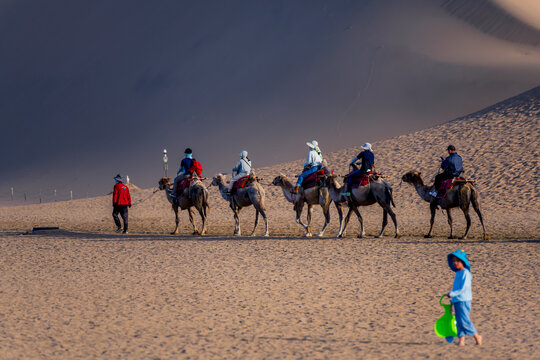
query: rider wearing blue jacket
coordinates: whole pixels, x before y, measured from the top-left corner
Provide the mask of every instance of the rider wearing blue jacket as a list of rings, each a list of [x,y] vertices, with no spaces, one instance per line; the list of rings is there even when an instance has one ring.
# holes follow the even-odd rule
[[[437,191],[441,185],[443,181],[459,176],[463,171],[463,167],[462,156],[458,155],[454,146],[450,144],[447,149],[449,155],[446,159],[442,159],[441,167],[443,170],[443,172],[435,176],[434,190],[429,194],[436,197]]]

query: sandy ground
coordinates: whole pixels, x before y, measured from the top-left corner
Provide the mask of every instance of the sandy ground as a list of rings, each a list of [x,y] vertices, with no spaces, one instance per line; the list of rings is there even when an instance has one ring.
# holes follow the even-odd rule
[[[398,353],[403,358],[487,358],[532,359],[540,357],[538,257],[540,242],[531,240],[487,241],[472,240],[461,242],[439,238],[427,240],[407,237],[397,240],[209,237],[203,238],[143,235],[130,236],[65,233],[26,236],[4,233],[1,237],[0,352],[3,359],[42,358],[68,359],[85,358],[131,359],[220,358],[307,358],[311,359],[338,358],[394,358]],[[438,296],[450,290],[453,278],[445,258],[447,253],[458,248],[468,252],[472,264],[474,297],[472,319],[484,339],[484,347],[476,347],[470,338],[465,349],[450,345],[434,334],[433,324],[444,311],[438,304]]]

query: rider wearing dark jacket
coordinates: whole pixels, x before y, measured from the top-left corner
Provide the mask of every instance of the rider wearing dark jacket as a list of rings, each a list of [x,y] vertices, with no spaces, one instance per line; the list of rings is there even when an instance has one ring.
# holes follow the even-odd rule
[[[176,195],[178,185],[181,181],[188,177],[192,176],[191,168],[193,164],[193,153],[190,148],[186,148],[184,152],[185,157],[182,159],[179,170],[177,172],[177,176],[173,182],[173,190],[170,196],[176,199],[177,193]]]
[[[364,149],[350,162],[349,167],[354,166],[354,168],[357,168],[357,161],[361,161],[360,168],[350,173],[347,177],[347,182],[346,191],[341,195],[350,196],[351,188],[353,180],[354,179],[362,175],[370,173],[375,170],[374,161],[375,163],[375,157],[370,143],[366,143],[360,148]]]
[[[463,167],[462,156],[458,155],[454,146],[450,144],[447,148],[449,155],[446,159],[442,159],[441,167],[443,170],[443,172],[435,176],[434,193],[438,190],[441,185],[443,181],[459,176],[463,171]]]

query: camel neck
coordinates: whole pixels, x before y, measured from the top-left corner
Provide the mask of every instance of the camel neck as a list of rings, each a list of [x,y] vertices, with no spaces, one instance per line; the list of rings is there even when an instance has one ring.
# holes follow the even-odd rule
[[[172,193],[172,188],[170,186],[166,186],[164,190],[165,190],[165,195],[169,203],[174,204],[174,200],[172,196],[170,196]]]
[[[342,201],[341,190],[342,190],[342,186],[336,181],[331,181],[328,187],[329,193],[333,201],[340,202]]]
[[[282,179],[282,183],[281,188],[285,197],[289,202],[293,202],[293,198],[291,192],[291,191],[293,187],[292,183],[287,179],[283,178],[285,179]]]
[[[218,181],[218,187],[221,195],[224,200],[230,201],[230,196],[227,194],[226,189],[226,185],[224,184],[224,180],[223,178],[219,178]]]
[[[429,191],[431,187],[432,186],[425,186],[421,178],[414,184],[416,190],[419,195],[424,201],[431,202],[431,195],[429,195]]]

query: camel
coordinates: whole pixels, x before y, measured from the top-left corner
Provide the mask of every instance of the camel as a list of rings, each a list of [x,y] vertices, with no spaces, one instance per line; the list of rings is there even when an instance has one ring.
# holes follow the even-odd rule
[[[170,183],[171,179],[167,177],[159,179],[159,190],[165,190],[167,200],[170,202],[175,213],[176,226],[174,230],[171,234],[176,236],[178,233],[179,221],[179,209],[184,210],[188,209],[189,219],[193,227],[193,235],[205,235],[207,232],[206,222],[207,216],[207,212],[209,208],[208,201],[208,192],[201,180],[197,179],[188,187],[184,191],[184,193],[178,204],[170,195],[172,192],[173,185]],[[192,207],[195,207],[198,211],[202,220],[202,228],[199,233],[193,220],[193,212]]]
[[[479,195],[478,191],[471,182],[458,183],[449,191],[445,197],[439,200],[429,195],[429,191],[433,188],[433,185],[430,186],[424,185],[420,172],[414,171],[409,171],[401,177],[403,181],[414,186],[417,192],[422,199],[430,203],[431,216],[430,223],[430,229],[425,238],[431,238],[436,210],[439,205],[446,210],[450,229],[449,239],[454,239],[452,223],[451,208],[460,207],[464,214],[467,224],[465,233],[460,239],[466,239],[471,225],[471,219],[469,213],[469,206],[472,205],[480,220],[483,231],[483,240],[487,239],[482,215],[480,211],[478,199]]]
[[[333,201],[337,204],[348,202],[349,210],[345,218],[344,225],[340,225],[340,229],[336,237],[343,237],[352,212],[356,214],[360,223],[361,231],[357,238],[363,238],[365,234],[363,219],[358,209],[361,206],[368,206],[377,203],[383,208],[383,220],[380,232],[375,238],[381,238],[388,221],[389,214],[395,226],[395,239],[400,236],[398,228],[396,216],[391,207],[395,205],[392,196],[392,188],[385,180],[372,180],[366,185],[351,189],[351,198],[349,202],[345,196],[341,195],[345,190],[345,184],[342,186],[337,180],[335,175],[328,175],[323,178],[322,186],[327,187]]]
[[[304,228],[306,232],[305,237],[312,237],[311,223],[312,211],[313,205],[321,205],[325,219],[323,227],[317,236],[322,237],[326,228],[330,221],[330,212],[329,210],[332,200],[327,190],[317,186],[306,189],[300,188],[299,194],[294,194],[290,191],[294,188],[294,186],[285,175],[282,174],[273,179],[272,185],[281,187],[286,200],[294,204],[294,209],[296,212],[296,222]],[[304,224],[301,220],[302,211],[305,203],[308,205],[307,214],[307,224]],[[339,203],[335,203],[340,219],[340,224],[341,226],[343,216],[342,207]]]
[[[237,189],[237,193],[231,196],[227,191],[227,187],[224,174],[217,174],[212,181],[211,186],[218,186],[220,193],[224,200],[228,201],[233,212],[234,213],[235,225],[234,235],[240,236],[241,232],[239,218],[239,214],[242,208],[252,205],[255,207],[256,213],[253,231],[250,236],[254,235],[258,222],[259,212],[265,221],[265,237],[269,236],[268,223],[265,206],[265,193],[263,188],[254,177],[250,178],[250,182],[243,188]]]

